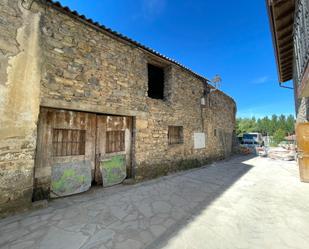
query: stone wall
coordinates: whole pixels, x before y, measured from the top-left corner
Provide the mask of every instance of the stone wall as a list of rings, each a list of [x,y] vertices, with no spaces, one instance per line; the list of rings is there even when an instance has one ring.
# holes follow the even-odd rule
[[[295,65],[294,67],[294,77],[293,81],[294,93],[295,109],[296,117],[296,122],[299,123],[308,122],[309,118],[309,98],[307,97],[301,97],[302,91],[302,87],[300,81],[297,77],[296,71],[296,67]],[[296,61],[293,62],[295,62],[294,64],[296,65]]]
[[[171,163],[198,160],[200,164],[203,160],[211,158],[221,158],[231,154],[232,133],[234,129],[235,105],[233,100],[218,90],[210,94],[208,105],[201,109],[200,101],[203,95],[204,83],[198,78],[176,65],[149,54],[139,48],[103,32],[95,29],[49,6],[42,18],[42,33],[45,59],[42,82],[41,103],[46,106],[121,115],[136,116],[135,156],[136,172],[137,178],[142,178],[151,173],[146,171],[156,171],[157,165],[164,165],[164,171],[177,170],[168,168]],[[165,100],[152,99],[147,97],[147,62],[155,63],[165,67],[166,80],[165,85]],[[184,127],[184,145],[169,146],[167,142],[168,125],[180,125]],[[193,132],[207,132],[207,148],[194,151],[193,144]],[[214,128],[218,131],[218,135],[214,138]]]
[[[0,76],[0,174],[0,213],[4,213],[8,210],[21,209],[25,208],[31,202],[33,179],[34,154],[36,143],[36,125],[39,109],[40,69],[41,62],[40,61],[39,29],[40,13],[35,13],[27,11],[19,5],[17,0],[0,0]]]
[[[0,195],[0,207],[16,199],[29,201],[31,197],[33,181],[34,153],[36,145],[36,123],[40,106],[99,113],[133,116],[135,121],[133,152],[133,160],[135,176],[138,180],[157,176],[169,172],[198,166],[212,160],[229,156],[232,149],[232,136],[235,124],[236,105],[232,99],[220,91],[211,92],[206,98],[206,106],[200,106],[205,83],[198,77],[178,65],[154,55],[137,46],[79,19],[59,8],[37,1],[33,3],[30,11],[18,6],[18,0],[0,0],[0,29],[1,33],[0,42],[0,90],[0,112],[1,116],[0,135],[0,168],[1,172]],[[147,65],[148,61],[165,67],[165,100],[160,100],[147,98]],[[167,136],[169,125],[183,126],[185,143],[177,145],[168,145]],[[206,149],[194,149],[193,136],[195,132],[206,132]]]
[[[178,170],[187,169],[200,166],[214,160],[228,157],[232,151],[232,137],[235,121],[235,113],[233,109],[234,105],[230,98],[218,91],[211,93],[206,101],[207,105],[201,109],[200,102],[200,97],[203,89],[199,88],[200,84],[189,84],[184,78],[178,82],[178,87],[175,91],[180,99],[172,106],[165,106],[164,103],[154,100],[147,100],[148,104],[151,108],[146,120],[140,120],[141,125],[137,125],[136,142],[136,173],[137,179],[150,178]],[[168,125],[180,125],[184,127],[184,144],[176,145],[168,145],[167,138]],[[196,132],[206,132],[206,148],[202,149],[194,149],[193,134]]]
[[[297,104],[296,105],[296,120],[298,123],[307,122],[308,122],[309,112],[309,103],[308,98],[304,97],[303,97],[296,100]]]

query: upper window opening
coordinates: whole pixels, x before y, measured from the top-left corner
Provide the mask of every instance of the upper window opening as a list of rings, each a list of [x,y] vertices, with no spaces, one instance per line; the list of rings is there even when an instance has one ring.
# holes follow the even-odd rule
[[[164,68],[159,67],[151,64],[148,64],[148,97],[156,99],[164,99]]]
[[[183,144],[183,127],[181,126],[169,126],[168,129],[168,143],[169,145],[178,144]]]
[[[107,131],[106,134],[106,153],[112,153],[125,151],[125,131],[120,130],[118,131]]]
[[[86,132],[85,130],[62,129],[53,129],[53,136],[52,140],[53,146],[53,156],[57,157],[62,156],[70,156],[85,155]]]

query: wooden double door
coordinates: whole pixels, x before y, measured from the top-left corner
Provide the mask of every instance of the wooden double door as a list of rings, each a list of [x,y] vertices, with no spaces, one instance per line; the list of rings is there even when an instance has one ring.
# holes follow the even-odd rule
[[[35,172],[36,182],[44,182],[50,185],[50,197],[58,197],[70,195],[86,191],[94,184],[102,185],[106,187],[121,183],[127,177],[131,175],[131,154],[132,132],[132,118],[130,117],[105,115],[83,112],[63,110],[48,108],[41,108],[39,120]]]

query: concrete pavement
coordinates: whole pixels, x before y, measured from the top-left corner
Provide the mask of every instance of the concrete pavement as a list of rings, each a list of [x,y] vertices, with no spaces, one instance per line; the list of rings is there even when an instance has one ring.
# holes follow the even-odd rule
[[[11,249],[34,249],[38,248],[59,249],[85,249],[128,248],[132,249],[145,248],[186,248],[190,249],[235,248],[243,249],[248,248],[309,248],[309,184],[299,182],[297,168],[295,162],[276,161],[264,158],[235,157],[230,160],[216,163],[206,167],[188,171],[131,186],[125,186],[121,185],[107,189],[95,189],[87,193],[53,201],[49,204],[48,208],[0,220],[0,248]]]

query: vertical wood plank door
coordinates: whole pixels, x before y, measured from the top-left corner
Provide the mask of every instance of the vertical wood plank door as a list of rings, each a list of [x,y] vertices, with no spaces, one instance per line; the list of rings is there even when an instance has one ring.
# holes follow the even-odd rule
[[[129,175],[130,177],[131,167],[131,154],[132,132],[132,118],[128,117],[113,116],[97,115],[97,129],[96,152],[96,162],[95,179],[98,184],[103,184],[104,187],[112,186],[120,183]]]
[[[86,191],[90,188],[94,173],[95,163],[95,150],[96,128],[96,115],[88,113],[62,110],[47,108],[41,108],[38,133],[37,154],[36,158],[35,173],[36,182],[40,182],[42,178],[47,178],[50,185],[50,196],[53,198],[71,195]]]
[[[296,126],[297,149],[297,153],[299,168],[300,177],[301,181],[309,183],[309,124],[308,122],[306,123],[298,123]]]
[[[131,154],[132,132],[132,117],[109,116],[75,111],[71,111],[48,108],[41,108],[38,129],[37,150],[35,164],[35,183],[45,184],[45,188],[50,190],[50,196],[54,198],[77,194],[88,190],[91,186],[93,182],[106,187],[121,183],[126,177],[131,175]]]

